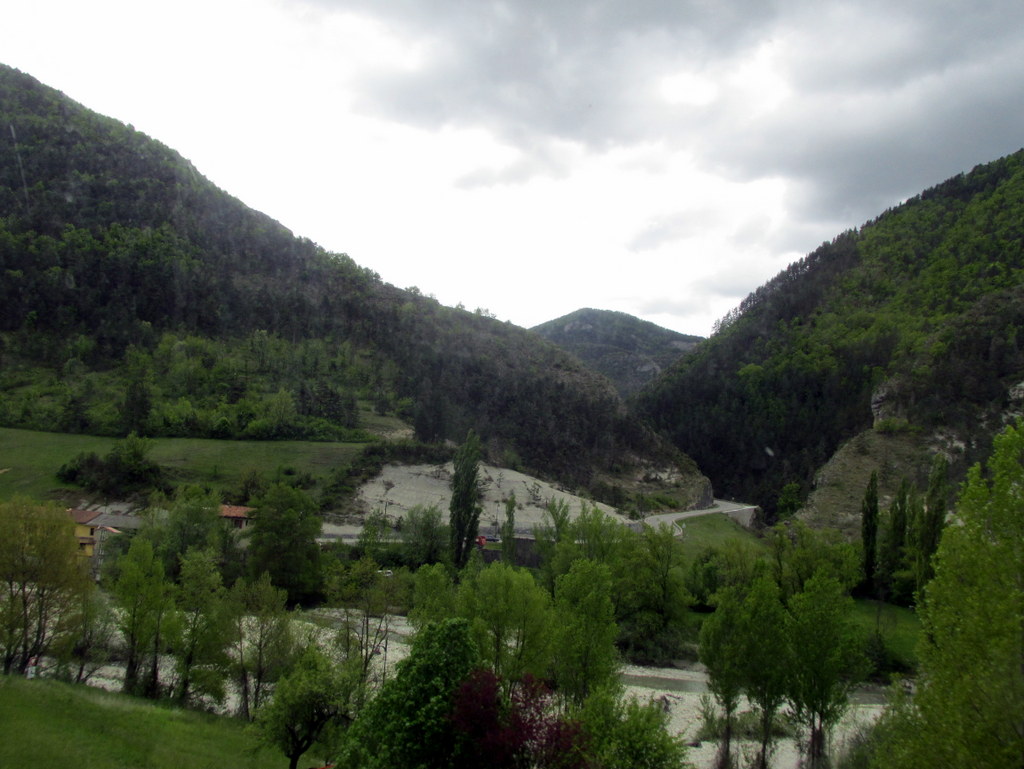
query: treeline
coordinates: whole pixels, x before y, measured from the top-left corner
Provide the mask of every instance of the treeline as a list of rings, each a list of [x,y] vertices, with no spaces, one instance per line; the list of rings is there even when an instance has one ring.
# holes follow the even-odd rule
[[[89,366],[94,339],[80,334],[67,341],[66,359],[59,368],[8,369],[0,379],[9,385],[0,402],[0,425],[36,430],[116,436],[132,432],[151,437],[189,437],[231,439],[292,439],[349,441],[369,441],[373,437],[360,430],[360,407],[411,418],[411,403],[393,401],[393,367],[370,352],[356,350],[346,341],[336,345],[320,339],[290,343],[261,330],[244,339],[218,339],[165,333],[150,347],[129,347],[120,366],[110,369]]]
[[[927,429],[942,427],[957,435],[968,446],[964,466],[982,456],[992,438],[983,423],[1006,406],[1008,388],[1024,374],[1022,279],[1024,240],[1019,225],[1024,197],[1024,154],[1017,153],[949,180],[861,227],[826,243],[757,290],[721,321],[715,335],[640,396],[637,408],[698,463],[720,493],[753,501],[773,514],[783,486],[796,482],[805,494],[816,471],[843,441],[872,426],[872,398],[882,392],[888,425]]]
[[[254,719],[263,738],[295,761],[315,744],[359,766],[400,765],[415,759],[427,766],[449,766],[476,757],[496,766],[540,766],[675,767],[684,756],[680,740],[666,732],[666,715],[658,704],[641,705],[625,698],[618,682],[621,647],[634,657],[677,656],[696,641],[686,585],[692,577],[671,529],[633,531],[591,509],[570,523],[566,510],[553,504],[549,524],[537,532],[544,562],[537,574],[499,561],[485,566],[476,555],[458,572],[449,566],[449,540],[429,525],[404,528],[400,548],[436,562],[412,570],[384,568],[370,553],[387,561],[390,544],[376,538],[371,527],[355,548],[322,549],[313,541],[321,525],[303,492],[278,485],[258,501],[247,548],[238,548],[238,534],[217,519],[217,501],[195,490],[151,511],[149,524],[134,537],[109,540],[101,592],[82,571],[65,511],[20,501],[0,505],[0,517],[13,535],[0,569],[20,590],[4,594],[0,643],[6,673],[19,673],[42,657],[53,674],[83,683],[113,661],[124,666],[124,690],[203,709],[237,696],[237,715]],[[392,674],[384,662],[397,612],[407,613],[417,631],[410,655]],[[777,563],[785,563],[787,589],[804,590],[797,565],[819,558],[780,540]],[[768,568],[766,560],[733,552],[733,582]],[[286,608],[298,601],[315,601],[315,613],[291,614]],[[817,564],[830,573],[849,558],[828,556]],[[430,540],[442,543],[431,552],[422,546]]]
[[[310,748],[357,766],[452,766],[485,759],[493,766],[678,767],[684,752],[659,706],[630,703],[617,684],[620,656],[634,631],[658,638],[670,656],[686,652],[669,645],[678,632],[706,665],[718,714],[710,714],[721,766],[729,765],[741,696],[751,704],[759,748],[754,764],[766,767],[784,702],[802,725],[809,763],[826,766],[828,731],[845,710],[852,686],[870,671],[869,642],[852,624],[849,591],[863,578],[863,552],[839,538],[795,524],[774,528],[763,551],[726,545],[688,562],[669,528],[632,531],[590,509],[573,519],[555,503],[536,535],[542,565],[535,572],[472,556],[460,571],[449,565],[451,539],[437,536],[438,515],[420,511],[431,523],[409,527],[397,544],[369,530],[355,548],[320,549],[314,541],[320,524],[303,492],[278,485],[260,499],[247,549],[217,520],[216,501],[196,491],[168,501],[110,563],[100,593],[80,568],[70,521],[60,508],[17,500],[0,505],[0,519],[9,535],[0,549],[0,572],[9,588],[0,597],[0,649],[5,673],[20,673],[41,656],[56,674],[83,682],[115,657],[124,665],[126,690],[202,707],[222,701],[229,689],[238,696],[238,714],[255,720],[258,733],[296,763]],[[872,766],[967,765],[999,768],[1020,752],[1021,671],[1019,666],[1021,501],[1024,424],[1001,435],[987,468],[974,467],[932,563],[934,576],[919,592],[924,628],[921,644],[922,675],[912,699],[899,693],[876,728],[863,730],[852,746],[855,759]],[[386,663],[395,615],[402,612],[416,629],[409,656],[392,669]],[[421,556],[416,570],[381,567],[395,546]],[[316,612],[293,616],[286,607],[314,596]],[[686,609],[698,603],[704,608],[699,630]]]
[[[537,336],[479,313],[444,307],[415,290],[397,290],[344,255],[329,253],[216,189],[179,155],[127,126],[94,114],[16,70],[0,66],[0,121],[11,128],[0,142],[0,276],[0,421],[11,426],[84,431],[237,437],[337,439],[353,428],[352,398],[410,421],[423,442],[459,441],[472,427],[484,438],[489,453],[503,464],[533,469],[575,485],[588,485],[596,472],[621,467],[625,457],[694,468],[677,451],[631,418],[609,383]]]

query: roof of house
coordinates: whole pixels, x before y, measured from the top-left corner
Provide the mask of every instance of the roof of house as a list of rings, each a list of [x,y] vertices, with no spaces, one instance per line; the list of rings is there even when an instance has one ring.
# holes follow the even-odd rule
[[[83,525],[87,525],[88,524],[101,515],[100,511],[93,511],[73,508],[69,508],[67,511],[76,524]]]
[[[143,517],[119,513],[103,513],[93,521],[93,525],[100,527],[110,527],[118,529],[138,529],[143,525],[144,521]]]
[[[220,507],[220,511],[219,515],[224,518],[240,519],[248,519],[255,508],[243,506],[222,505]]]

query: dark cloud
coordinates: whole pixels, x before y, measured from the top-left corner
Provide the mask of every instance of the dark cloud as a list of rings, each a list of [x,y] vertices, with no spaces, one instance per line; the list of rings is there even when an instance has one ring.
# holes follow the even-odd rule
[[[658,79],[683,67],[695,67],[742,48],[775,16],[771,2],[713,3],[700,0],[666,3],[661,0],[600,0],[596,2],[533,0],[507,2],[447,0],[428,3],[395,1],[382,3],[365,0],[313,0],[319,7],[368,14],[420,48],[423,65],[415,70],[400,69],[379,71],[362,83],[362,108],[422,126],[435,127],[451,124],[485,126],[514,143],[530,143],[537,135],[574,140],[596,148],[642,139],[664,127],[671,113],[653,99]]]
[[[523,155],[505,167],[481,169],[459,180],[464,187],[523,183],[538,175],[563,176],[571,172],[571,162],[549,148],[566,141],[595,154],[617,146],[656,143],[694,156],[699,166],[738,181],[771,178],[786,179],[791,223],[810,235],[857,225],[905,198],[960,171],[1018,149],[1024,141],[1024,35],[1024,1],[1000,0],[966,5],[958,0],[865,0],[825,3],[802,0],[684,0],[672,3],[661,0],[436,0],[307,0],[313,7],[371,16],[417,51],[420,66],[377,69],[357,82],[359,109],[424,128],[451,126],[484,128]],[[679,72],[701,73],[720,85],[718,96],[699,106],[667,102],[658,91],[661,80]],[[642,251],[683,236],[691,225],[690,215],[668,215],[653,221],[628,245]],[[781,86],[777,104],[758,105],[758,84],[743,85],[742,64],[764,53]],[[798,236],[775,233],[789,243]]]

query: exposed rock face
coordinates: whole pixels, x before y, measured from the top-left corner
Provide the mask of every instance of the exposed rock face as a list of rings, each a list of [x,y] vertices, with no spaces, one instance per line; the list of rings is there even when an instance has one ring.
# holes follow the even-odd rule
[[[881,422],[891,419],[906,419],[906,407],[902,400],[903,393],[899,380],[892,379],[881,383],[873,392],[871,398],[871,408],[873,419],[873,423],[876,427]]]

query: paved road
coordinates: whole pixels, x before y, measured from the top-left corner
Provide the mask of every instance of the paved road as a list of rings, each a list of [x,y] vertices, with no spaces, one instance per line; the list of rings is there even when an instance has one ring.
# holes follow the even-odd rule
[[[711,514],[724,513],[745,526],[749,525],[758,508],[752,505],[724,500],[715,500],[712,507],[682,512],[663,513],[649,516],[644,519],[645,523],[655,527],[663,523],[670,526],[687,519]]]

